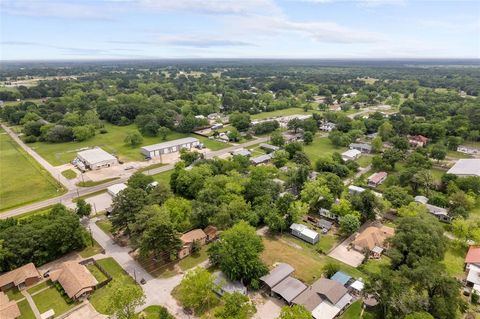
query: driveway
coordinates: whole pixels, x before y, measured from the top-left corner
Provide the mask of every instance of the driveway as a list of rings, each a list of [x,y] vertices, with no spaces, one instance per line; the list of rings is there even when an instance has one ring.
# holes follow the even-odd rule
[[[255,319],[275,319],[279,317],[281,310],[281,309],[285,304],[283,301],[272,297],[268,297],[266,300],[263,296],[262,298],[264,302],[256,305],[257,309],[257,311],[253,317]]]
[[[362,263],[365,258],[363,254],[354,250],[349,248],[350,241],[347,239],[331,251],[328,256],[354,267],[358,267]]]
[[[87,198],[84,200],[92,206],[92,213],[95,214],[104,211],[112,205],[113,200],[111,196],[111,195],[106,192],[104,193]],[[66,205],[68,208],[72,208],[72,209],[76,207],[76,203],[71,202]]]
[[[76,309],[71,312],[66,316],[62,319],[104,319],[108,318],[108,316],[98,313],[95,309],[89,302],[85,302],[82,306]]]

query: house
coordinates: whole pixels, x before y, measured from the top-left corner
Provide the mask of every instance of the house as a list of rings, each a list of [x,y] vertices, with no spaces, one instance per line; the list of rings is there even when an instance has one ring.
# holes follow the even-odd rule
[[[302,224],[299,224],[293,223],[290,227],[292,235],[293,235],[311,244],[316,244],[319,240],[319,234],[316,232],[310,229],[306,226]]]
[[[468,268],[472,265],[475,265],[480,267],[480,246],[472,246],[474,245],[470,246],[464,261],[466,268]]]
[[[274,145],[263,143],[261,143],[260,146],[260,148],[268,152],[272,152],[276,151],[280,149],[280,147]]]
[[[363,153],[372,153],[372,149],[373,150],[371,145],[366,143],[351,143],[349,146],[350,149],[353,150],[357,150]]]
[[[320,208],[319,211],[319,215],[326,218],[337,221],[339,220],[339,216],[331,212],[331,211],[324,208]]]
[[[120,192],[127,188],[127,185],[123,183],[119,183],[117,184],[112,185],[108,187],[107,186],[107,191],[113,198],[117,196]]]
[[[186,256],[190,255],[192,251],[193,243],[196,241],[202,246],[206,244],[207,238],[207,236],[203,230],[199,229],[195,229],[193,230],[188,232],[184,234],[179,238],[182,242],[182,247],[179,252],[178,255],[179,259],[185,258]]]
[[[447,172],[447,174],[452,174],[461,177],[475,176],[480,177],[480,159],[459,159]]]
[[[338,282],[344,286],[348,286],[346,285],[351,281],[352,277],[344,273],[344,272],[339,271],[335,273],[330,279]]]
[[[15,287],[21,290],[25,289],[27,287],[35,284],[43,278],[38,271],[33,263],[28,263],[18,268],[8,272],[0,276],[0,290],[3,291]]]
[[[270,154],[264,154],[250,159],[251,163],[256,166],[257,165],[268,163],[272,158],[272,155]]]
[[[190,137],[186,137],[188,138],[184,138],[165,142],[151,145],[142,147],[139,151],[147,158],[153,158],[160,157],[165,154],[168,154],[180,151],[182,149],[187,149],[189,150],[195,147],[200,147],[200,141],[196,138]]]
[[[384,182],[387,177],[388,174],[386,172],[382,171],[383,172],[378,172],[373,174],[369,177],[368,178],[368,186],[372,187],[376,187],[382,183]]]
[[[352,243],[354,249],[360,252],[369,251],[375,258],[379,258],[384,249],[387,245],[385,242],[387,238],[389,238],[393,236],[395,232],[393,228],[387,226],[383,226],[378,227],[374,226],[370,226],[365,229],[359,234],[355,238]]]
[[[311,312],[313,318],[318,319],[330,319],[334,318],[344,310],[351,302],[353,298],[348,292],[348,289],[338,282],[337,281],[325,278],[321,278],[295,298],[292,303],[295,304],[304,306],[307,310]]]
[[[450,215],[449,217],[448,211],[447,209],[437,206],[429,204],[428,203],[428,198],[424,196],[416,196],[414,199],[415,202],[422,204],[426,207],[428,211],[438,219],[443,222],[449,223],[452,219]]]
[[[214,226],[209,225],[204,229],[204,233],[205,233],[207,237],[206,240],[208,242],[215,240],[217,238],[218,234],[217,228]]]
[[[365,191],[365,188],[360,187],[358,186],[350,185],[349,187],[348,185],[348,190],[350,194],[357,194],[361,193]]]
[[[347,161],[352,160],[352,161],[357,159],[361,156],[362,152],[358,150],[354,149],[350,149],[342,153],[341,156],[344,161]]]
[[[424,196],[422,196],[418,195],[420,196],[415,196],[414,201],[418,203],[425,204],[423,205],[427,204],[428,200],[428,198]]]
[[[62,263],[59,268],[50,272],[49,277],[53,282],[57,282],[61,285],[68,297],[74,300],[82,300],[88,297],[95,289],[97,282],[95,278],[85,266],[74,261],[68,261]]]
[[[224,273],[220,271],[215,273],[214,274],[214,283],[217,289],[215,291],[218,295],[222,296],[226,293],[232,293],[237,292],[242,294],[245,295],[247,294],[247,287],[244,285],[239,281],[232,281],[226,277]]]
[[[336,128],[336,124],[331,122],[325,122],[321,124],[319,128],[323,131],[330,132],[334,129]]]
[[[477,291],[480,295],[480,246],[470,246],[464,261],[465,265],[465,268],[467,272],[466,285]]]
[[[289,276],[294,272],[294,268],[288,264],[284,263],[278,263],[275,268],[272,269],[268,274],[261,277],[260,280],[262,282],[270,289],[271,289],[278,284],[283,280]]]
[[[251,156],[251,152],[250,151],[243,148],[239,148],[241,149],[237,149],[231,152],[231,153],[233,156],[237,155],[246,156],[244,157],[249,157]]]
[[[420,135],[416,135],[414,136],[410,136],[409,139],[409,144],[415,147],[422,147],[426,145],[429,140],[427,137]]]
[[[97,148],[90,149],[78,152],[76,158],[72,163],[77,166],[80,170],[90,169],[91,170],[97,170],[106,167],[110,167],[118,164],[118,159],[112,155],[108,153],[102,149],[97,147]]]
[[[457,147],[457,152],[460,152],[465,154],[472,155],[479,154],[480,152],[480,150],[476,148],[473,148],[466,146],[461,145]]]
[[[7,295],[1,291],[0,292],[0,318],[5,319],[14,319],[20,317],[21,315],[20,311],[16,302],[12,300],[13,301],[10,301]]]

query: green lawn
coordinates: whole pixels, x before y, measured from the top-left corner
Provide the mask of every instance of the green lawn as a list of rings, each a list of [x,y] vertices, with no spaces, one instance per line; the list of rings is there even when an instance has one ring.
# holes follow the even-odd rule
[[[93,138],[86,141],[78,142],[56,143],[55,144],[42,142],[37,142],[29,145],[54,166],[65,164],[73,160],[76,156],[77,151],[82,148],[96,146],[101,147],[106,151],[116,155],[123,161],[130,161],[141,160],[144,158],[140,151],[141,146],[149,145],[164,142],[160,137],[143,137],[143,142],[140,146],[132,147],[124,143],[124,139],[128,133],[138,131],[136,125],[120,126],[113,125],[106,123],[105,128],[108,132],[104,134],[97,133]],[[197,138],[209,148],[216,150],[230,146],[229,144],[213,141],[206,138],[190,134],[171,132],[167,137],[166,141],[192,136]]]
[[[204,246],[197,255],[190,255],[183,259],[178,262],[178,266],[184,271],[188,270],[194,267],[208,259],[207,250],[207,246]]]
[[[102,272],[100,270],[95,264],[90,264],[92,265],[88,265],[87,268],[90,272],[95,278],[99,283],[102,282],[107,279],[107,276]]]
[[[24,297],[19,290],[15,287],[6,291],[6,294],[10,300],[19,300],[23,298],[25,298]]]
[[[171,185],[170,184],[170,178],[174,170],[168,170],[152,176],[156,182],[163,183],[167,186]]]
[[[372,158],[372,156],[366,155],[361,155],[361,157],[356,161],[360,166],[361,167],[366,167],[371,164]]]
[[[34,319],[36,318],[27,300],[23,300],[17,303],[17,304],[19,308],[21,315],[18,319]]]
[[[53,206],[47,206],[47,207],[31,211],[23,214],[17,215],[13,218],[20,220],[23,219],[28,218],[34,215],[39,215],[46,214],[50,212]]]
[[[382,271],[382,267],[387,266],[389,266],[391,261],[390,260],[387,256],[383,256],[379,259],[369,259],[366,263],[361,265],[360,268],[363,271],[368,274],[378,274]]]
[[[343,319],[359,319],[361,314],[362,306],[362,301],[360,300],[358,300],[356,301],[350,305],[340,318]]]
[[[110,221],[111,220],[105,219],[104,220],[100,220],[96,222],[96,225],[104,232],[110,236],[112,236],[112,225]]]
[[[65,178],[69,179],[73,179],[77,177],[77,173],[71,169],[67,169],[67,170],[61,172],[61,173]]]
[[[91,303],[97,311],[103,314],[112,314],[111,310],[109,307],[109,301],[112,295],[113,291],[114,280],[123,284],[123,286],[132,285],[136,284],[134,281],[121,267],[113,258],[107,258],[96,261],[113,277],[113,280],[107,285],[99,289],[94,291],[90,298]]]
[[[321,235],[320,238],[319,242],[316,245],[317,248],[321,250],[324,254],[327,254],[337,242],[338,238],[330,232],[326,235]]]
[[[321,137],[317,134],[316,136],[311,144],[304,146],[304,150],[313,165],[317,159],[323,157],[333,154],[335,152],[342,153],[348,148],[342,147],[338,148],[333,145],[330,140],[326,137]]]
[[[57,181],[32,158],[2,130],[0,130],[0,211],[5,210],[45,199],[63,194],[65,190]]]
[[[119,177],[112,177],[114,178],[103,179],[105,180],[94,181],[90,181],[80,182],[76,184],[77,186],[82,187],[90,187],[95,186],[109,182],[113,181],[114,180],[121,178]]]
[[[93,242],[93,247],[91,244],[91,239],[89,234],[87,241],[87,247],[85,247],[81,252],[80,250],[79,254],[82,258],[86,258],[91,257],[102,252],[104,250],[103,249],[94,239]]]
[[[161,306],[153,305],[154,306],[149,306],[142,311],[138,314],[137,313],[137,318],[148,319],[159,319],[159,313],[160,309],[165,308]],[[173,315],[172,318],[174,318]]]
[[[27,292],[30,294],[34,294],[34,293],[39,291],[45,288],[52,286],[54,284],[49,280],[42,282],[37,285],[34,286],[28,289]]]
[[[301,108],[286,108],[288,109],[279,110],[268,112],[264,112],[252,115],[251,114],[251,119],[254,120],[261,120],[274,117],[286,116],[300,114],[302,115],[315,113],[317,111],[313,110],[310,110],[306,112]]]
[[[441,182],[441,180],[442,176],[447,172],[444,170],[439,169],[435,168],[430,169],[430,171],[432,175],[433,179],[436,184],[440,184]]]
[[[447,153],[447,157],[455,159],[472,158],[472,156],[461,152],[453,151],[448,151]]]
[[[60,293],[55,287],[52,287],[33,296],[32,297],[40,313],[44,313],[50,309],[53,309],[56,317],[66,312],[72,308],[77,304],[74,303],[68,304],[64,297]]]
[[[450,241],[449,240],[445,254],[443,262],[447,270],[448,274],[459,279],[463,276],[464,272],[464,259],[467,252],[467,248],[460,244]]]

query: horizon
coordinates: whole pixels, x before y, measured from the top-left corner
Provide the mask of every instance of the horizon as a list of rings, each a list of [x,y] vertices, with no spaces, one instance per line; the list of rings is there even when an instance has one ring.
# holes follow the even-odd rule
[[[1,61],[78,61],[211,59],[326,60],[341,60],[480,59],[480,4],[474,1],[467,1],[357,0],[178,0],[174,2],[159,0],[90,0],[79,2],[71,0],[50,0],[46,1],[26,0],[1,0]]]

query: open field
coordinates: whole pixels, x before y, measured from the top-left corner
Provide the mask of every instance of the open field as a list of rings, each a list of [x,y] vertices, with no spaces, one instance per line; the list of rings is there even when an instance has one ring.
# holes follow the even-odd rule
[[[99,289],[94,291],[90,298],[91,303],[97,311],[103,314],[111,314],[111,309],[109,309],[109,300],[113,292],[112,287],[113,289],[114,282],[120,282],[123,286],[132,285],[137,285],[134,281],[121,267],[113,258],[105,258],[97,261],[112,277],[113,279],[110,283],[103,287]]]
[[[68,304],[64,297],[60,293],[55,287],[50,287],[50,288],[32,296],[32,298],[34,301],[41,314],[49,310],[49,309],[53,309],[56,317],[66,312],[75,306],[75,303]]]
[[[80,187],[90,187],[95,186],[109,182],[110,182],[114,180],[121,178],[119,177],[112,177],[114,178],[110,178],[102,180],[96,181],[92,181],[78,182],[76,185]]]
[[[317,253],[311,245],[289,235],[285,235],[275,238],[263,238],[265,249],[262,253],[261,258],[267,265],[271,266],[278,262],[284,262],[289,264],[295,268],[294,278],[295,277],[308,284],[312,283],[322,276],[323,272],[323,267],[328,263],[334,263],[339,265],[341,270],[352,276],[365,278],[364,274],[358,270],[350,266],[341,263],[327,256]]]
[[[301,108],[286,108],[288,109],[279,110],[268,112],[264,112],[252,115],[251,114],[251,119],[254,120],[261,120],[274,117],[286,116],[299,114],[303,115],[318,112],[318,111],[313,110],[309,110],[306,112]]]
[[[29,145],[50,163],[55,166],[65,164],[73,160],[78,150],[83,148],[96,146],[101,147],[106,151],[118,156],[120,160],[127,161],[138,161],[143,160],[143,156],[139,150],[141,146],[149,145],[164,142],[160,137],[143,137],[143,144],[133,147],[125,144],[124,140],[128,133],[138,131],[135,125],[121,126],[112,125],[107,123],[104,128],[109,132],[102,134],[97,133],[93,138],[86,141],[78,142],[56,143],[55,144],[42,142],[37,142]],[[230,146],[228,144],[210,140],[204,137],[188,134],[179,133],[175,132],[171,132],[167,137],[166,141],[192,136],[197,138],[209,148],[213,150],[217,150]]]
[[[61,172],[61,173],[65,178],[69,179],[73,179],[77,177],[77,173],[71,169],[67,169],[67,170]]]
[[[316,135],[312,143],[309,145],[304,146],[304,151],[312,163],[313,165],[316,160],[322,157],[328,156],[336,152],[340,153],[344,152],[347,148],[339,148],[335,147],[327,137],[321,137],[318,135]]]
[[[63,194],[65,189],[45,170],[18,145],[2,130],[0,132],[0,211],[16,207]]]
[[[27,300],[23,300],[17,303],[17,304],[19,308],[21,315],[18,319],[34,319],[36,318],[34,313],[29,304]]]

